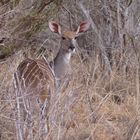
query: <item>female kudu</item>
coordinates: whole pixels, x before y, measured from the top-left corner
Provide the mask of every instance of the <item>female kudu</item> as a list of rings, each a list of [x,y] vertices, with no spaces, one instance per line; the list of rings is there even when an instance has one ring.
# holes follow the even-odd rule
[[[27,59],[20,63],[15,74],[16,84],[18,91],[20,91],[22,98],[28,99],[28,105],[24,102],[24,107],[26,112],[28,112],[29,108],[34,108],[33,109],[36,114],[36,111],[41,112],[45,107],[45,114],[47,114],[50,104],[50,100],[55,91],[56,87],[56,83],[64,77],[67,73],[70,67],[70,64],[71,56],[75,50],[75,48],[77,45],[76,38],[82,33],[88,30],[90,23],[87,21],[82,22],[78,27],[76,31],[66,31],[62,32],[61,29],[60,25],[53,21],[49,22],[49,27],[51,31],[60,35],[61,39],[61,45],[59,50],[53,62],[54,65],[52,69],[48,63],[44,60],[34,59]],[[37,105],[38,106],[36,110],[34,107],[36,108]],[[24,99],[22,100],[25,101]]]

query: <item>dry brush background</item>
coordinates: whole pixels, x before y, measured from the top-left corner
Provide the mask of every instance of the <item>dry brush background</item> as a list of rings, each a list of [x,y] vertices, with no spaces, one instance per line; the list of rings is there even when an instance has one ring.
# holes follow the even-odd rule
[[[79,48],[72,59],[72,70],[65,82],[61,85],[57,99],[58,99],[53,108],[53,113],[56,120],[55,127],[51,127],[51,134],[54,140],[58,139],[63,140],[140,140],[140,117],[139,119],[140,111],[140,40],[140,0],[64,0],[0,0],[0,140],[17,140],[17,132],[16,125],[17,120],[15,116],[17,99],[14,87],[14,80],[13,75],[19,63],[26,58],[41,58],[45,56],[49,62],[54,58],[59,48],[59,42],[60,40],[57,35],[52,34],[48,28],[48,21],[53,20],[57,21],[62,25],[64,29],[70,29],[75,30],[80,22],[87,19],[91,21],[91,26],[89,31],[88,31],[78,39]],[[38,118],[36,118],[32,121],[36,124]],[[34,125],[29,127],[30,128],[36,126]],[[44,139],[36,137],[36,139]]]

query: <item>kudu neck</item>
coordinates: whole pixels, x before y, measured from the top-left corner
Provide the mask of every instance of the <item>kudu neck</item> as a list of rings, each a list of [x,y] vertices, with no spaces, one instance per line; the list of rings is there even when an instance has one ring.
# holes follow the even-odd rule
[[[72,53],[67,51],[62,48],[61,47],[57,55],[54,60],[54,71],[56,78],[56,79],[61,80],[63,78],[64,78],[71,68],[70,66],[70,62]]]

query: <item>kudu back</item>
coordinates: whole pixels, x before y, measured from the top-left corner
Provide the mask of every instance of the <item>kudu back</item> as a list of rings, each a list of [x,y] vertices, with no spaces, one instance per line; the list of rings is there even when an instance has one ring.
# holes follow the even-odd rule
[[[62,32],[61,27],[59,24],[53,21],[49,21],[49,27],[51,31],[57,34],[61,37],[61,45],[59,50],[55,58],[54,57],[53,65],[54,63],[53,70],[50,66],[45,60],[33,59],[26,59],[22,62],[18,66],[16,74],[17,84],[18,89],[22,90],[22,91],[27,94],[34,93],[29,96],[38,96],[41,103],[43,104],[46,99],[50,99],[51,94],[55,94],[54,93],[56,86],[57,81],[61,80],[67,73],[69,70],[71,66],[70,65],[71,57],[76,48],[77,44],[76,40],[79,35],[84,32],[87,31],[90,25],[90,22],[88,21],[81,22],[76,31],[66,31]]]

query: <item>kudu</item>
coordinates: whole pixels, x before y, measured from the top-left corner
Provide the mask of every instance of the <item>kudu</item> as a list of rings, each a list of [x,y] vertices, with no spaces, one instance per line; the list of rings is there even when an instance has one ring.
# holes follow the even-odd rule
[[[68,69],[69,71],[70,65],[71,56],[75,50],[75,48],[77,45],[77,44],[76,40],[79,35],[84,32],[87,31],[90,25],[90,22],[86,21],[83,22],[79,25],[77,30],[75,31],[77,32],[69,31],[64,31],[62,34],[60,25],[55,22],[51,21],[50,23],[49,21],[49,27],[51,31],[60,35],[61,37],[61,45],[59,50],[54,60],[54,71],[45,60],[40,60],[36,59],[36,60],[31,59],[27,59],[20,63],[17,69],[17,76],[20,85],[20,89],[24,91],[36,91],[36,89],[38,86],[38,84],[40,88],[39,90],[44,92],[42,93],[41,91],[39,95],[42,103],[43,102],[44,102],[50,92],[54,91],[56,80],[56,79],[60,79],[67,74]],[[46,87],[43,85],[46,85],[47,90],[43,89]]]
[[[88,21],[81,22],[76,31],[66,31],[62,32],[60,25],[53,21],[49,22],[49,27],[51,31],[60,35],[61,39],[61,45],[59,50],[53,62],[54,66],[53,70],[48,63],[44,60],[32,59],[27,59],[20,63],[20,64],[17,69],[16,76],[17,85],[18,89],[24,93],[24,96],[30,96],[34,97],[34,101],[38,96],[38,98],[42,105],[43,105],[46,100],[47,100],[47,109],[49,108],[49,104],[51,96],[54,92],[56,87],[56,82],[62,78],[66,75],[69,68],[70,68],[70,64],[71,56],[75,50],[77,44],[76,40],[79,35],[84,32],[87,31],[90,25],[90,22]],[[34,104],[31,106],[34,106],[35,102],[32,102],[32,100],[28,101],[32,103],[29,104]]]

